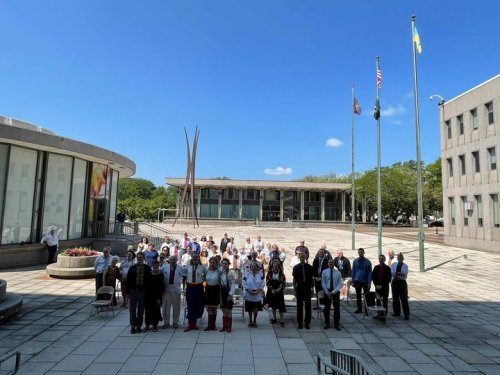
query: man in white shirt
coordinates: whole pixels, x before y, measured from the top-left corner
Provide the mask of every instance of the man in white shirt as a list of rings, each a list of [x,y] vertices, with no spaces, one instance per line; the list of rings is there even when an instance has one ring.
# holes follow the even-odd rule
[[[261,239],[261,237],[262,236],[258,235],[256,240],[253,245],[255,252],[256,250],[259,254],[264,250],[265,244]]]
[[[106,269],[111,263],[113,258],[110,254],[111,249],[110,245],[103,248],[103,255],[99,256],[95,259],[94,267],[95,271],[95,284],[96,296],[98,290],[104,283],[103,274]]]
[[[47,247],[48,253],[48,258],[47,263],[49,264],[54,263],[54,258],[59,246],[59,239],[55,231],[55,230],[54,226],[49,228],[49,233],[48,233],[41,239],[41,243],[45,245]]]
[[[179,322],[181,301],[183,270],[182,266],[177,265],[177,257],[173,255],[169,257],[169,264],[166,264],[160,269],[164,276],[165,285],[165,289],[163,297],[162,308],[163,322],[164,320],[163,328],[168,328],[170,325],[170,314],[172,309],[172,323],[173,328],[178,328]]]

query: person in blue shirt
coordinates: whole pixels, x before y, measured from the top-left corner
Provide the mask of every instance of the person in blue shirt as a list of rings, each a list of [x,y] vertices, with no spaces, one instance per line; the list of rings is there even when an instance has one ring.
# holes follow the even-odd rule
[[[370,261],[364,257],[365,252],[363,248],[359,248],[358,253],[359,257],[353,261],[352,270],[352,280],[356,291],[357,307],[355,314],[362,313],[362,301],[361,290],[366,295],[370,289],[372,278],[372,265]]]
[[[159,254],[154,248],[154,244],[149,242],[147,250],[144,251],[145,261],[147,265],[151,268],[155,260],[158,260]]]
[[[328,264],[328,268],[322,271],[321,282],[322,288],[325,296],[324,301],[324,313],[325,325],[324,329],[328,329],[330,326],[330,309],[332,302],[334,309],[334,326],[337,331],[340,331],[340,290],[342,286],[342,279],[341,274],[338,270],[334,269],[334,260],[329,257]]]

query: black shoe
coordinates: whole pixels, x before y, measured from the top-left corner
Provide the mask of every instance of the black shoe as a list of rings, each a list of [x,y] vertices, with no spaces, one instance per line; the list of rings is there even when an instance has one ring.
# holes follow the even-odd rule
[[[303,328],[302,324],[299,324],[298,327],[298,329],[302,329]]]
[[[330,328],[330,326],[329,325],[325,325],[324,328],[326,330]]]
[[[393,317],[398,317],[401,315],[399,314],[392,314]]]
[[[311,309],[315,310],[318,310],[320,308],[316,306]]]
[[[135,334],[136,332],[136,331],[135,327],[132,327],[130,331],[131,334]]]
[[[408,321],[409,320],[409,316],[405,316],[404,319],[404,320]]]
[[[283,320],[280,324],[281,327],[285,327],[285,323]]]
[[[271,321],[271,324],[273,324],[277,323],[277,320],[275,319],[271,319],[270,323]]]
[[[353,313],[358,314],[362,313],[362,310],[360,309],[358,309]]]
[[[341,328],[339,326],[335,326],[335,328],[337,331],[341,331]]]
[[[142,333],[142,332],[141,328],[136,328],[136,333]]]
[[[310,329],[310,325],[306,324],[308,325],[305,325],[306,330],[307,329]]]

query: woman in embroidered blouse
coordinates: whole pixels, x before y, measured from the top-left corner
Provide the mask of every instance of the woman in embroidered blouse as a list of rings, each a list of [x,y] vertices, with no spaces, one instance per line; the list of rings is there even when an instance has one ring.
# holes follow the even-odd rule
[[[217,266],[217,261],[215,257],[211,257],[209,260],[209,267],[206,273],[205,278],[206,283],[205,292],[205,305],[207,309],[208,319],[208,324],[204,331],[216,330],[215,324],[217,315],[217,309],[220,303],[220,293],[221,273]]]
[[[131,266],[135,265],[135,254],[133,250],[129,249],[127,252],[127,258],[120,262],[121,284],[121,289],[123,298],[123,302],[122,307],[127,307],[128,299],[129,301],[129,296],[127,292],[126,291],[126,280],[128,272]]]
[[[114,288],[113,299],[113,305],[117,307],[116,290],[116,282],[120,277],[120,270],[118,266],[117,267],[118,259],[119,258],[113,257],[111,261],[111,264],[104,270],[103,277],[103,285],[106,286],[111,286]]]
[[[271,323],[273,324],[277,322],[276,316],[276,312],[278,309],[280,316],[280,323],[283,328],[285,325],[283,315],[284,312],[286,312],[285,306],[284,295],[284,290],[286,283],[285,276],[282,269],[281,262],[277,259],[273,260],[270,269],[266,276],[267,292],[266,297],[266,301],[269,306],[272,310],[273,316]]]
[[[208,267],[209,259],[209,255],[207,250],[205,249],[203,249],[200,253],[200,262],[203,266]]]
[[[230,263],[229,259],[226,258],[221,261],[222,267],[220,287],[221,285],[221,301],[220,305],[223,313],[223,326],[220,332],[226,331],[226,332],[230,333],[232,329],[232,320],[233,298],[234,293],[235,289],[235,275],[233,271],[229,269]]]
[[[250,265],[250,272],[247,273],[243,279],[243,286],[245,291],[244,295],[245,303],[245,309],[248,313],[250,322],[248,327],[257,327],[256,321],[258,313],[258,311],[262,311],[262,300],[264,293],[265,282],[263,277],[259,272],[259,268],[257,264],[252,261]]]

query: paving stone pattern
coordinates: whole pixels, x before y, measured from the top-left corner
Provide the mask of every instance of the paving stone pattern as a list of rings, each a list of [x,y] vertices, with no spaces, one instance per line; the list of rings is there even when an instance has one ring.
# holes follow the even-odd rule
[[[384,253],[390,248],[404,253],[410,268],[409,285],[411,316],[409,321],[390,317],[387,325],[371,318],[353,314],[355,302],[341,302],[341,332],[322,329],[321,320],[314,310],[311,330],[297,328],[293,303],[286,314],[286,327],[274,326],[269,323],[269,311],[259,313],[258,328],[249,329],[239,314],[235,314],[232,333],[193,331],[184,333],[182,328],[130,335],[128,324],[128,311],[118,307],[114,317],[103,314],[89,318],[90,306],[94,293],[94,280],[61,280],[48,277],[43,266],[0,271],[0,278],[8,280],[9,292],[22,294],[24,298],[23,315],[0,326],[0,355],[17,350],[23,354],[20,374],[214,374],[316,374],[314,359],[318,352],[328,355],[330,347],[358,355],[378,374],[500,374],[500,292],[495,288],[500,279],[500,255],[449,247],[438,244],[426,244],[426,273],[419,272],[418,242],[384,237]],[[313,255],[323,242],[331,252],[341,247],[352,262],[357,253],[351,249],[351,235],[348,231],[329,228],[276,228],[203,226],[196,229],[178,227],[175,232],[186,230],[199,236],[212,234],[217,241],[226,232],[241,245],[247,235],[253,239],[260,233],[265,242],[277,243],[287,250],[286,273],[291,282],[289,262],[299,239],[304,238]],[[374,234],[358,233],[356,247],[364,247],[368,258],[375,264],[377,257],[377,238]],[[14,366],[13,360],[0,367],[0,374],[7,374]],[[221,313],[216,324],[220,327]]]

